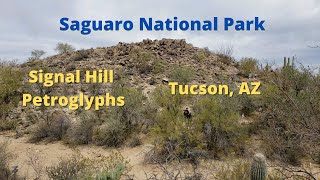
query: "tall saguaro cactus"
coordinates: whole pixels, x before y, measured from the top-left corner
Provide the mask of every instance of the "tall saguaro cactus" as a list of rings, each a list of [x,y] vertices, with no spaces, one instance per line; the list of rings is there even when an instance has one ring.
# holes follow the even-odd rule
[[[289,67],[294,68],[294,64],[295,58],[293,55],[291,62],[290,59],[290,57],[286,58],[288,57],[284,57],[283,69],[284,68],[285,68]]]
[[[284,62],[283,67],[284,69],[287,65],[287,57],[284,57]]]
[[[251,173],[251,180],[266,180],[267,174],[267,170],[266,159],[264,155],[260,153],[256,153],[254,157],[251,166],[250,175]]]

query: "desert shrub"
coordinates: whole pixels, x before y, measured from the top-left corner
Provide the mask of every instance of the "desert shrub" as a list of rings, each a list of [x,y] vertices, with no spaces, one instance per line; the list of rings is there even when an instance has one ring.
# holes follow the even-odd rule
[[[215,54],[218,56],[218,60],[224,64],[229,65],[233,62],[234,62],[234,59],[230,56],[223,54],[219,53]]]
[[[55,51],[56,51],[60,54],[66,53],[67,52],[71,52],[75,50],[75,49],[72,45],[65,43],[58,43],[56,46]]]
[[[0,143],[0,179],[9,179],[11,175],[11,172],[9,168],[9,159],[10,159],[12,155],[8,152],[7,147],[7,143]]]
[[[18,105],[20,98],[20,94],[19,90],[22,86],[22,82],[24,73],[24,71],[18,68],[14,62],[0,62],[0,130],[3,130],[14,129],[17,121],[8,119],[7,117],[10,111]]]
[[[46,138],[46,139],[51,140],[60,140],[64,138],[70,126],[70,121],[65,115],[57,113],[52,113],[51,115],[47,114],[42,118],[44,119],[40,119],[31,133],[32,137],[31,137],[30,141],[35,142],[40,141]]]
[[[14,62],[0,62],[0,101],[2,105],[3,103],[7,104],[13,101],[17,102],[17,95],[19,95],[18,91],[19,89],[22,85],[22,81],[24,73],[21,69],[18,68]]]
[[[153,74],[157,74],[164,73],[167,67],[168,67],[168,63],[165,61],[161,59],[157,58],[153,61],[152,66],[152,72]]]
[[[203,51],[198,51],[200,52],[196,52],[192,57],[192,59],[193,59],[199,62],[203,62],[207,57],[207,54]]]
[[[128,145],[130,146],[128,147],[134,147],[138,146],[142,144],[142,142],[140,138],[136,136],[135,136],[130,140]]]
[[[18,121],[15,119],[6,118],[6,119],[1,120],[0,123],[0,131],[8,130],[12,130],[16,129],[17,125],[18,125]],[[5,108],[5,106],[1,106],[4,108]],[[12,108],[11,105],[10,108]]]
[[[193,153],[196,152],[200,152],[204,145],[201,141],[201,131],[199,131],[198,123],[187,122],[184,118],[182,113],[176,114],[174,112],[167,110],[163,110],[157,115],[156,120],[156,124],[151,132],[155,140],[155,148],[153,154],[152,160],[159,162],[165,162],[175,160],[185,159],[192,158],[197,158],[198,154]]]
[[[65,71],[67,72],[76,70],[76,65],[74,64],[70,64],[67,66]]]
[[[94,96],[95,96],[99,95],[101,91],[103,88],[101,87],[103,87],[101,83],[90,83],[89,86],[90,93]]]
[[[120,180],[121,176],[124,172],[125,171],[125,167],[121,164],[119,164],[116,168],[111,171],[105,171],[107,170],[98,173],[95,178],[97,180],[97,179],[99,180],[103,180],[105,179],[110,180],[108,179],[113,180]]]
[[[236,107],[233,107],[229,102],[230,98],[224,97],[207,96],[201,98],[194,106],[195,119],[201,125],[204,136],[204,141],[206,142],[206,146],[207,150],[212,151],[216,157],[221,155],[221,153],[226,154],[232,151],[236,152],[241,155],[243,153],[245,141],[247,136],[246,128],[241,126],[239,123],[239,114],[236,110]]]
[[[268,178],[266,179],[273,180],[281,180],[285,179],[300,180],[305,180],[310,179],[314,180],[318,179],[317,176],[320,173],[316,171],[318,170],[311,170],[313,169],[311,164],[305,165],[304,166],[304,167],[299,166],[293,167],[291,166],[289,167],[285,165],[280,165],[278,164],[272,168],[271,172],[268,173]]]
[[[131,169],[129,165],[129,161],[124,158],[119,151],[112,151],[110,155],[106,157],[102,157],[99,161],[97,159],[98,163],[94,163],[94,165],[92,168],[94,176],[91,176],[95,179],[102,179],[119,180],[123,177],[127,177],[130,175],[128,174]],[[133,178],[128,178],[131,179]]]
[[[170,80],[176,82],[183,83],[181,84],[186,84],[190,82],[193,78],[194,72],[192,68],[188,67],[174,67],[171,71],[171,73],[169,75]]]
[[[224,165],[223,165],[217,168],[219,169],[215,172],[215,179],[220,180],[230,179],[231,180],[246,180],[250,179],[250,161],[246,160],[234,160],[230,162],[229,161]],[[302,174],[306,171],[302,170],[292,169],[286,169],[278,167],[275,168],[271,170],[268,170],[267,176],[266,180],[278,180],[289,179],[298,180],[311,179],[309,178],[311,177],[306,174]]]
[[[151,73],[156,74],[164,72],[165,68],[167,63],[154,55],[150,52],[145,50],[139,49],[135,49],[130,52],[130,58],[132,58],[133,62],[134,65],[139,72],[140,73],[144,74],[148,74]]]
[[[240,61],[240,68],[242,73],[247,75],[251,73],[257,73],[258,71],[258,61],[256,59],[252,58],[242,58]]]
[[[101,123],[99,118],[94,114],[90,112],[83,112],[79,115],[80,117],[79,121],[74,124],[73,123],[70,129],[69,129],[67,133],[67,137],[65,140],[66,143],[71,144],[88,144],[92,142],[93,133],[95,128]]]
[[[151,152],[150,157],[145,160],[148,161],[157,161],[162,162],[169,161],[173,160],[177,158],[182,159],[186,159],[192,156],[192,152],[198,150],[196,149],[201,149],[201,143],[199,140],[201,133],[200,131],[197,131],[198,128],[196,123],[188,123],[184,117],[181,109],[184,97],[180,95],[172,95],[169,88],[165,86],[161,86],[156,88],[153,94],[153,100],[157,106],[161,110],[156,113],[154,125],[150,132],[155,139],[155,149]]]
[[[195,180],[210,179],[209,177],[210,175],[210,178],[212,173],[204,173],[196,168],[194,168],[191,172],[189,166],[185,166],[185,163],[180,161],[174,161],[176,162],[166,163],[168,164],[161,163],[157,163],[157,170],[159,169],[159,171],[155,171],[154,170],[145,172],[145,179],[148,180],[153,180],[172,179],[191,180]]]
[[[241,116],[242,114],[246,116],[249,116],[255,111],[256,107],[255,100],[252,96],[245,94],[241,94],[243,95],[238,95],[235,97],[237,102],[238,102],[239,107],[240,111]]]
[[[48,95],[52,92],[53,92],[55,85],[48,87],[44,86],[44,84],[39,82],[37,82],[32,84],[30,83],[25,83],[23,87],[24,87],[24,92],[26,92],[35,96],[39,96],[44,97],[42,96]],[[61,71],[53,67],[41,66],[40,66],[37,64],[32,67],[34,69],[39,69],[43,70],[43,73],[55,72],[59,72]],[[42,110],[45,106],[41,106]]]
[[[98,158],[91,158],[93,159],[83,157],[79,152],[75,152],[70,158],[65,159],[61,159],[57,164],[47,167],[46,166],[46,171],[47,175],[50,179],[57,180],[74,180],[78,179],[89,180],[99,179],[108,180],[120,180],[121,177],[128,176],[128,172],[130,171],[129,161],[126,160],[120,153],[116,151],[112,151],[109,156],[102,156],[102,155]]]
[[[180,108],[182,107],[180,107],[184,100],[185,99],[184,96],[177,94],[175,95],[171,94],[170,88],[166,86],[158,86],[154,91],[154,92],[151,97],[155,104],[161,108],[167,109],[169,111],[175,114],[179,113],[181,111]]]
[[[260,130],[263,135],[263,140],[265,141],[264,148],[269,156],[294,165],[299,165],[300,159],[304,157],[306,152],[304,150],[302,142],[298,134],[288,131],[287,132],[288,126],[287,122],[282,120],[282,117],[278,118],[275,113],[265,113],[261,118],[262,124],[265,128],[269,128]]]
[[[311,70],[302,68],[297,70],[293,67],[285,67],[282,69],[274,72],[273,75],[266,79],[265,86],[261,89],[263,94],[262,99],[262,105],[264,109],[263,113],[259,122],[258,122],[264,142],[265,148],[269,156],[282,161],[295,165],[299,164],[301,159],[306,156],[313,157],[313,152],[317,152],[319,148],[320,126],[318,119],[320,118],[319,114],[320,108],[320,98],[319,94],[320,90],[320,80],[319,76],[315,75]]]
[[[49,178],[53,180],[73,180],[78,179],[83,176],[82,173],[85,172],[89,165],[88,164],[87,160],[80,155],[78,153],[77,155],[73,155],[71,158],[65,159],[61,159],[59,163],[56,165],[46,167],[46,172]]]
[[[81,61],[89,57],[89,52],[85,50],[79,50],[70,57],[71,61]]]
[[[216,52],[217,57],[218,55],[218,60],[224,64],[229,65],[233,62],[234,62],[234,59],[232,57],[234,49],[233,45],[230,43],[223,43],[225,44],[221,44],[219,48]]]
[[[236,160],[224,165],[222,165],[218,170],[216,173],[216,177],[214,177],[218,180],[223,180],[227,179],[234,180],[246,180],[250,179],[250,164],[248,161],[244,160]]]
[[[139,131],[142,124],[145,123],[146,118],[144,114],[147,108],[144,104],[146,99],[141,92],[133,88],[129,88],[118,84],[115,84],[112,90],[112,94],[116,97],[120,96],[120,95],[125,97],[125,105],[121,107],[114,107],[110,108],[110,111],[107,116],[104,123],[99,127],[95,129],[94,134],[94,142],[99,145],[103,145],[111,147],[117,147],[123,144],[126,139],[133,133],[131,132]]]
[[[35,49],[31,51],[31,59],[40,59],[45,53],[46,55],[46,52],[42,50],[37,50]]]
[[[221,153],[228,154],[226,153],[235,152],[240,155],[244,153],[244,146],[247,135],[246,128],[241,126],[238,121],[239,119],[239,113],[237,103],[228,101],[232,98],[219,98],[210,96],[206,96],[196,100],[193,106],[193,117],[190,119],[186,119],[183,115],[182,108],[183,98],[178,95],[173,95],[165,88],[160,88],[155,90],[155,99],[161,108],[156,117],[155,125],[151,132],[154,138],[156,136],[155,147],[152,158],[162,162],[176,158],[183,159],[191,159],[195,160],[201,157],[207,157],[208,152],[216,157],[221,155]]]
[[[127,128],[131,129],[135,126],[141,124],[145,118],[144,117],[143,113],[147,107],[145,106],[144,105],[147,100],[140,90],[117,84],[115,84],[112,89],[112,94],[117,97],[120,96],[124,96],[125,100],[125,105],[121,107],[113,107],[112,111],[115,117],[119,119],[119,121],[125,124]]]
[[[93,141],[98,145],[102,145],[110,147],[118,147],[121,145],[122,145],[129,135],[129,129],[126,128],[125,124],[121,122],[117,119],[113,120],[109,119],[108,121],[101,126],[95,129],[94,132],[93,137]]]

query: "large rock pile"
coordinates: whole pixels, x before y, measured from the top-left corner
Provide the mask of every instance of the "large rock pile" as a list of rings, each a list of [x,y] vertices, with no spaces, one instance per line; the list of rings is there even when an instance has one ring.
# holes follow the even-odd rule
[[[133,60],[131,54],[134,50],[138,50],[150,52],[156,57],[167,62],[169,66],[175,65],[192,67],[197,72],[201,71],[208,76],[213,76],[220,74],[234,75],[238,72],[236,67],[236,63],[232,60],[228,60],[226,64],[226,57],[211,52],[207,49],[194,47],[193,45],[188,43],[182,39],[170,39],[154,40],[146,39],[141,42],[135,43],[123,43],[121,42],[114,46],[84,50],[79,50],[74,52],[70,52],[49,57],[43,60],[36,61],[26,64],[28,66],[36,65],[39,67],[47,66],[53,69],[68,71],[72,71],[76,69],[94,69],[111,68],[116,69],[120,67],[127,68],[132,68]],[[200,60],[194,57],[200,54],[203,59]]]

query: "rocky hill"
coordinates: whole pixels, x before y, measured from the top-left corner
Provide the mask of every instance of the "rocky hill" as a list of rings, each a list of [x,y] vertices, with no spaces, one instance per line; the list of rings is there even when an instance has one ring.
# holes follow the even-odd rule
[[[314,76],[308,71],[296,68],[290,63],[279,69],[271,69],[268,65],[259,68],[256,59],[248,58],[238,63],[230,56],[217,52],[212,52],[205,48],[197,48],[183,40],[164,39],[160,40],[147,40],[136,43],[120,43],[115,46],[67,52],[42,59],[34,59],[20,65],[3,65],[0,80],[5,86],[1,86],[0,131],[10,130],[0,135],[0,140],[10,137],[14,143],[9,148],[19,157],[17,162],[11,163],[16,167],[23,167],[26,157],[22,153],[28,150],[32,151],[31,146],[41,151],[34,151],[39,155],[44,155],[42,168],[51,166],[59,156],[66,160],[67,152],[72,151],[64,145],[75,147],[88,158],[102,157],[109,154],[110,149],[103,149],[97,146],[118,149],[134,162],[133,173],[137,179],[143,179],[147,174],[140,169],[157,169],[154,164],[159,164],[162,170],[164,162],[185,162],[177,166],[192,165],[193,170],[187,168],[186,172],[194,177],[200,177],[196,169],[209,170],[217,180],[247,175],[250,170],[241,167],[250,167],[247,159],[257,152],[263,152],[271,163],[272,168],[268,167],[268,173],[273,173],[273,164],[278,161],[290,168],[294,166],[298,171],[279,170],[282,174],[302,173],[302,177],[314,177],[304,167],[310,166],[311,171],[319,171],[318,137],[319,113],[319,92],[319,76]],[[21,95],[27,93],[41,98],[45,96],[63,96],[71,102],[71,96],[83,95],[96,97],[110,92],[113,96],[123,95],[126,99],[126,106],[102,108],[98,111],[84,111],[84,107],[79,105],[77,110],[70,110],[67,106],[37,107],[30,103],[27,107],[22,106]],[[226,96],[201,96],[172,95],[167,85],[168,81],[177,81],[183,84],[220,84],[239,85],[240,82],[257,80],[264,82],[261,86],[261,96],[238,95],[233,98]],[[114,83],[98,84],[86,84],[82,78],[80,83],[58,83],[46,88],[43,83],[28,83],[28,72],[41,69],[45,73],[74,73],[79,70],[83,73],[88,70],[114,70],[115,75]],[[234,157],[241,159],[242,166],[235,165],[230,169],[221,171],[208,166],[207,162],[216,167],[212,162],[233,163]],[[258,74],[249,78],[239,75]],[[234,169],[241,169],[236,176]],[[171,174],[164,169],[163,175]],[[29,172],[25,167],[21,172]],[[209,175],[208,171],[199,174]],[[76,97],[76,104],[81,101]],[[143,154],[138,158],[135,154]],[[20,150],[15,151],[19,145]],[[300,138],[294,139],[293,135]]]
[[[208,49],[195,47],[184,40],[169,39],[155,40],[146,39],[141,42],[135,43],[120,43],[115,46],[98,48],[94,49],[80,50],[52,56],[41,60],[36,60],[22,65],[22,66],[35,67],[47,67],[51,70],[54,70],[60,72],[69,72],[77,69],[81,70],[102,69],[115,69],[117,76],[118,72],[123,72],[131,78],[137,78],[146,82],[153,77],[158,80],[162,78],[169,78],[168,75],[173,68],[178,67],[190,67],[195,73],[194,80],[200,82],[205,82],[212,81],[224,75],[235,76],[238,72],[235,61],[227,56],[222,54],[210,52]],[[147,66],[159,66],[158,72],[150,73]]]
[[[120,43],[115,46],[92,49],[82,50],[55,55],[44,59],[33,60],[20,65],[27,72],[31,70],[37,70],[41,69],[45,72],[57,72],[62,73],[73,72],[80,69],[82,73],[87,70],[110,69],[115,70],[115,81],[120,81],[120,79],[125,79],[125,83],[134,88],[139,89],[147,96],[153,91],[157,85],[161,84],[165,81],[172,80],[172,73],[179,69],[183,69],[191,74],[190,81],[195,84],[202,83],[220,83],[227,81],[231,78],[236,80],[239,79],[237,75],[239,71],[237,68],[238,64],[230,57],[222,54],[212,52],[205,48],[201,48],[195,47],[184,40],[167,39],[157,40],[152,40],[146,39],[141,42],[135,43]],[[67,84],[63,83],[49,87],[44,87],[40,84],[35,84],[25,83],[26,85],[22,91],[35,95],[59,95],[68,96],[75,95],[82,92],[88,95],[100,95],[110,91],[112,85],[108,84],[87,84],[83,83],[77,84]],[[21,104],[17,108],[12,110],[9,117],[8,115],[9,120],[18,120],[20,125],[18,131],[23,130],[32,125],[31,121],[44,118],[42,113],[39,108],[29,107],[22,107]],[[78,116],[77,111],[72,111],[66,108],[58,108],[62,113],[71,119],[77,119]],[[57,108],[46,108],[46,111],[56,111]],[[27,73],[24,81],[27,82]]]

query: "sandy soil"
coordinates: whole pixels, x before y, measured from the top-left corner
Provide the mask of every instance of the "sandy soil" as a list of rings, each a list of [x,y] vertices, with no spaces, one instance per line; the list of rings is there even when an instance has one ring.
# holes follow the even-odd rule
[[[18,166],[18,175],[20,175],[28,180],[32,180],[36,178],[36,173],[30,164],[30,156],[39,158],[37,161],[41,167],[47,167],[56,164],[62,159],[70,157],[74,152],[73,148],[63,144],[62,142],[57,142],[45,143],[43,142],[34,144],[28,142],[28,136],[15,139],[15,132],[0,132],[0,142],[8,142],[8,150],[14,155],[10,163],[10,167]],[[134,148],[121,148],[119,149],[105,148],[92,145],[78,146],[76,148],[84,157],[91,158],[103,156],[108,156],[112,151],[117,150],[129,161],[132,168],[129,174],[133,175],[135,180],[146,179],[146,172],[149,178],[153,173],[157,174],[161,171],[159,166],[156,165],[144,164],[144,154],[153,147],[149,144],[145,144]],[[224,166],[229,162],[221,161],[216,161],[210,160],[210,161],[201,161],[200,172],[205,175],[207,179],[213,179],[213,172],[216,172],[220,167]],[[192,172],[192,167],[189,165],[179,165],[187,172]],[[313,172],[320,172],[320,168],[313,166]],[[42,179],[47,179],[43,173]],[[174,165],[169,168],[176,168]],[[320,179],[320,173],[318,178]]]
[[[28,179],[34,179],[36,174],[29,162],[30,154],[36,154],[39,158],[38,162],[45,167],[55,164],[62,158],[62,159],[70,157],[74,152],[72,148],[65,145],[60,142],[47,143],[36,143],[38,144],[28,143],[28,137],[17,138],[19,139],[14,138],[14,133],[10,132],[0,133],[0,142],[8,142],[8,149],[13,155],[12,161],[10,163],[10,167],[18,166],[18,174],[24,176]],[[149,145],[142,145],[135,148],[126,148],[118,149],[125,158],[129,160],[132,167],[131,173],[138,179],[145,179],[145,172],[151,172],[155,167],[151,165],[145,166],[143,162],[144,152],[148,151],[152,147]],[[108,156],[113,149],[107,149],[100,147],[89,145],[84,146],[77,146],[77,150],[79,150],[84,157],[90,158],[96,156]]]

